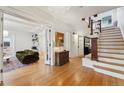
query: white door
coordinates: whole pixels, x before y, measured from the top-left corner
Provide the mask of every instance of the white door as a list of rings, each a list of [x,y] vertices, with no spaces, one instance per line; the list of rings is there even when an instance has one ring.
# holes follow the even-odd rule
[[[0,10],[0,85],[2,85],[3,81],[3,14]]]
[[[82,36],[78,36],[78,55],[79,57],[83,57],[84,53],[84,50],[83,52],[84,48],[84,37]]]

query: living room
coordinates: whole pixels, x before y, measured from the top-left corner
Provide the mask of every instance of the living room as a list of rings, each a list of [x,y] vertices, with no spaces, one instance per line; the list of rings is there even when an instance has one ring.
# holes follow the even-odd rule
[[[24,59],[17,58],[19,57],[19,53],[16,52],[18,52],[26,50],[30,50],[34,48],[35,51],[36,49],[37,53],[39,49],[38,45],[39,47],[39,40],[37,39],[40,39],[36,36],[34,36],[38,34],[33,32],[33,28],[37,28],[35,27],[39,26],[34,23],[29,22],[26,20],[13,16],[6,14],[4,14],[4,20],[3,29],[4,27],[3,36],[4,36],[3,39],[4,44],[3,53],[4,54],[3,61],[3,72],[9,72],[18,68],[20,68],[24,66],[26,66],[22,64]],[[36,41],[35,39],[36,37]]]

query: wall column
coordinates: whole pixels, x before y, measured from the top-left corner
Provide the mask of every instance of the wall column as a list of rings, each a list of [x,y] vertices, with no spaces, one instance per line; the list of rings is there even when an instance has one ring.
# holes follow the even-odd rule
[[[45,64],[52,65],[54,65],[54,53],[53,49],[54,51],[53,47],[54,47],[53,43],[53,39],[54,35],[53,34],[52,27],[51,26],[47,26],[46,29],[46,35],[45,33],[46,38],[45,43],[46,41],[46,45],[45,48],[46,46],[45,60]]]
[[[0,13],[0,85],[3,85],[3,14],[1,10]]]

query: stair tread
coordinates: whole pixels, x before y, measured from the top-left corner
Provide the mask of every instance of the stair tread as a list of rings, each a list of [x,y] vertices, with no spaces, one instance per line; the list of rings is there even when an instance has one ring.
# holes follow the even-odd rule
[[[124,60],[124,58],[120,58],[114,57],[102,56],[98,55],[98,57],[108,58],[112,59],[123,60]]]
[[[121,74],[124,74],[124,71],[117,70],[105,67],[94,65],[94,67],[108,71]]]
[[[98,62],[107,64],[119,66],[124,67],[124,64],[116,63],[106,61],[100,60],[98,60]]]
[[[101,35],[105,35],[112,34],[121,34],[117,32],[108,32],[106,33],[101,33]]]
[[[124,46],[124,44],[99,44],[99,46]]]
[[[103,40],[99,40],[99,42],[124,42],[123,40],[117,41],[110,41],[112,40],[107,41]]]
[[[105,31],[105,30],[101,32],[104,33],[115,32],[120,33],[120,31],[118,30],[111,30]]]
[[[103,29],[105,30],[101,30],[101,32],[105,32],[114,31],[120,31],[120,29],[105,29],[107,30]]]
[[[124,50],[124,48],[108,48],[98,47],[98,49],[105,49],[116,50]]]
[[[100,37],[105,37],[116,36],[121,36],[122,38],[122,35],[120,34],[116,34],[114,35],[100,35]]]
[[[103,53],[114,54],[124,55],[124,53],[119,53],[115,52],[117,53],[113,52],[104,52],[98,51],[98,53]]]
[[[104,27],[100,28],[103,30],[107,30],[116,29],[120,29],[118,27],[112,26],[110,27]]]
[[[111,38],[99,38],[99,40],[103,40],[108,39],[108,40],[113,39],[111,40],[115,39],[119,39],[123,40],[123,38],[122,37],[118,38],[115,37]]]
[[[122,38],[122,36],[120,35],[109,36],[111,35],[107,36],[100,36],[100,38]]]

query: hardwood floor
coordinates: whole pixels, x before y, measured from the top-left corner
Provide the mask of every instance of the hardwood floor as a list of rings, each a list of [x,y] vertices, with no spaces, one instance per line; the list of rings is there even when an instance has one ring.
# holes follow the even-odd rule
[[[35,63],[26,67],[21,68],[14,71],[12,71],[8,73],[4,73],[4,85],[29,86],[41,86],[39,85],[46,86],[92,86],[101,85],[99,86],[106,85],[124,85],[124,80],[119,79],[109,76],[102,74],[96,72],[91,69],[84,67],[81,64],[81,58],[76,58],[74,59],[70,59],[70,62],[62,66],[52,66],[44,65],[43,62],[39,61],[39,63]]]

